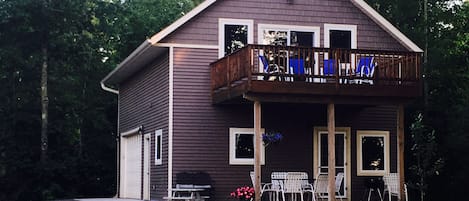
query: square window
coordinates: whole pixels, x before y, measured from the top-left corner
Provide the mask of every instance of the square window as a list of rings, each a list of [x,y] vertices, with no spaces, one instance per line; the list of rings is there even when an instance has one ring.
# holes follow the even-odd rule
[[[249,44],[253,44],[253,20],[241,19],[228,19],[220,18],[219,21],[218,33],[219,53],[219,58],[221,58],[236,51],[237,50]]]
[[[250,128],[230,128],[230,134],[229,139],[230,137],[229,143],[230,155],[230,159],[229,161],[230,165],[254,165],[254,146],[255,142],[254,137],[254,129]],[[262,144],[261,151],[261,163],[264,164],[265,162],[265,148]],[[264,129],[260,130],[263,134]]]
[[[358,166],[357,171],[357,175],[362,176],[383,176],[387,172],[389,172],[389,162],[390,164],[389,155],[389,140],[388,142],[389,135],[389,131],[357,131],[357,164]]]

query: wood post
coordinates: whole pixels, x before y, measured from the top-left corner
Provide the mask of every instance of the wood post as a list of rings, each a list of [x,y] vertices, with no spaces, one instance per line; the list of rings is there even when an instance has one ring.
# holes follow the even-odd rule
[[[331,201],[335,201],[335,147],[335,107],[334,103],[330,103],[329,102],[327,111],[328,121],[328,200]]]
[[[400,191],[400,197],[399,195],[400,200],[404,200],[405,199],[404,188],[405,179],[404,152],[404,138],[405,140],[404,131],[404,107],[401,103],[398,107],[397,116],[397,136],[398,136],[397,140],[398,148],[398,167]]]
[[[255,149],[254,156],[254,171],[255,179],[254,183],[255,197],[255,201],[260,201],[261,199],[261,150],[262,144],[261,123],[261,104],[259,101],[255,101],[254,104],[254,144],[254,151]]]

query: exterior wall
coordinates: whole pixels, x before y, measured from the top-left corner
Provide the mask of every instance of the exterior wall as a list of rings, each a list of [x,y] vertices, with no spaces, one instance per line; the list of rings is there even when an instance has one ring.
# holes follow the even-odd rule
[[[324,31],[324,23],[357,25],[357,37],[358,49],[397,50],[406,50],[399,43],[356,7],[348,0],[294,0],[292,4],[288,4],[286,0],[271,0],[267,1],[257,0],[222,0],[215,3],[164,39],[160,42],[167,43],[198,44],[209,45],[218,45],[218,18],[254,19],[254,43],[258,43],[257,38],[257,24],[277,24],[288,25],[317,26],[321,28],[321,47],[323,47]]]
[[[119,102],[120,112],[120,132],[124,132],[139,126],[143,126],[143,134],[151,133],[150,176],[150,186],[151,198],[159,197],[160,198],[167,194],[168,156],[168,121],[169,117],[168,112],[169,104],[169,59],[168,52],[155,59],[153,63],[124,82],[120,86]],[[163,151],[162,150],[163,165],[155,165],[155,137],[154,132],[158,129],[163,129],[162,141]]]
[[[200,172],[210,176],[210,183],[214,188],[213,200],[225,200],[231,191],[242,185],[252,185],[248,172],[254,168],[250,165],[229,165],[229,127],[236,127],[253,128],[253,108],[252,103],[228,105],[212,105],[210,94],[210,73],[209,63],[217,58],[217,50],[201,49],[174,48],[174,108],[173,187],[177,182],[177,175],[186,172]],[[314,127],[327,127],[327,106],[316,104],[286,104],[262,103],[262,128],[280,130],[285,137],[280,143],[271,145],[266,148],[266,163],[263,167],[263,181],[268,182],[272,171],[306,171],[312,179],[316,173],[313,169],[313,137]],[[352,196],[353,200],[360,200],[365,190],[364,182],[367,177],[358,177],[356,173],[356,130],[385,130],[390,131],[391,163],[391,171],[396,171],[397,164],[396,143],[396,106],[373,106],[339,105],[336,108],[336,127],[351,127],[351,156]]]

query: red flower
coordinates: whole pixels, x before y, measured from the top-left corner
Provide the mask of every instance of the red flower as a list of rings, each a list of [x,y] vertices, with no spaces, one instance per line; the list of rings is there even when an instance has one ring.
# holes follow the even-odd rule
[[[254,189],[253,187],[245,186],[241,186],[243,187],[238,187],[235,191],[230,193],[230,196],[234,198],[236,198],[240,201],[249,201],[253,199],[254,197]]]

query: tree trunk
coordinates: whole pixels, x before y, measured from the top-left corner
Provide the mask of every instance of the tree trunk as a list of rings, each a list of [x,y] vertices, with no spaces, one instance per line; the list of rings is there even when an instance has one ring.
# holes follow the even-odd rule
[[[47,129],[48,123],[48,88],[47,84],[48,76],[47,70],[48,66],[48,53],[47,44],[44,44],[42,48],[42,58],[41,81],[41,116],[41,157],[40,159],[42,163],[45,163],[47,159],[48,143],[48,132],[47,134],[48,128]]]

